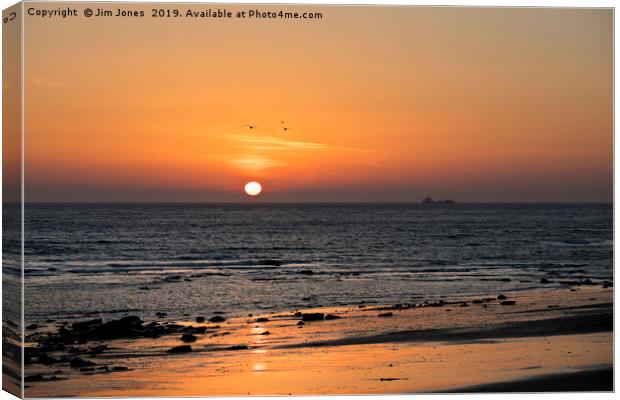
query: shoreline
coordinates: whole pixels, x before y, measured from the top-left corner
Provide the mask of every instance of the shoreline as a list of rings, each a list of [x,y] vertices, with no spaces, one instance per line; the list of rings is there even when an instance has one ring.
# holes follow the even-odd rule
[[[26,366],[28,398],[73,395],[96,397],[119,396],[214,395],[280,394],[355,394],[466,391],[486,387],[496,390],[518,391],[520,380],[528,380],[528,388],[549,386],[552,374],[580,373],[593,367],[608,366],[613,363],[613,287],[581,286],[577,288],[534,292],[523,292],[460,300],[377,306],[330,307],[230,318],[221,315],[205,316],[205,321],[144,322],[134,319],[128,337],[113,337],[108,328],[119,326],[119,320],[87,322],[58,329],[66,336],[56,334],[45,346],[29,350],[31,363]],[[602,377],[595,390],[613,390]],[[278,383],[282,378],[293,382],[285,388]],[[468,365],[466,373],[460,370],[459,365]],[[89,375],[88,384],[83,383],[84,375]],[[556,376],[552,382],[564,382]]]

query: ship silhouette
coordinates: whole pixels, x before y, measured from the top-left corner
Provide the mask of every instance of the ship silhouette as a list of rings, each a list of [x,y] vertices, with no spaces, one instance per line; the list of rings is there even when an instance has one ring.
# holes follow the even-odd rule
[[[453,200],[445,199],[434,200],[431,196],[428,196],[424,198],[423,197],[422,204],[452,204],[457,203]]]

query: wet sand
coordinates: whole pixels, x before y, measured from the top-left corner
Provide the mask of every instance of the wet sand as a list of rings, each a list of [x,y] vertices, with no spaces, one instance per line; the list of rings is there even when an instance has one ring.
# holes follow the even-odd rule
[[[208,322],[175,321],[180,327],[177,331],[154,338],[134,338],[96,341],[86,340],[62,351],[48,352],[56,360],[76,357],[94,365],[72,368],[64,361],[43,365],[35,358],[26,367],[28,397],[81,396],[155,396],[359,394],[474,391],[612,390],[611,368],[613,361],[613,289],[596,285],[527,293],[503,293],[507,298],[498,299],[497,295],[433,303],[292,310],[283,313],[226,318],[225,322]],[[195,342],[183,343],[181,328],[189,326],[206,328],[206,333],[195,333]],[[300,323],[301,315],[317,312],[341,318]],[[168,350],[179,345],[192,346],[190,353],[170,354]],[[589,385],[577,387],[575,377],[588,377]],[[101,351],[90,351],[103,344],[108,347]]]

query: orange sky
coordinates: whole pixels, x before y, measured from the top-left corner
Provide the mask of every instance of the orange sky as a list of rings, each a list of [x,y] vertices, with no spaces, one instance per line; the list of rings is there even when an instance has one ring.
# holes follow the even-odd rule
[[[100,18],[48,19],[25,17],[25,151],[26,201],[246,201],[242,188],[246,181],[257,180],[263,184],[262,201],[419,201],[425,194],[465,201],[612,201],[612,12],[608,10],[364,7],[259,7],[266,10],[322,11],[322,20],[239,20]],[[285,119],[291,130],[283,135],[278,118]],[[256,123],[262,130],[249,132],[245,123]],[[257,7],[227,7],[233,11]],[[183,12],[188,6],[176,4]]]

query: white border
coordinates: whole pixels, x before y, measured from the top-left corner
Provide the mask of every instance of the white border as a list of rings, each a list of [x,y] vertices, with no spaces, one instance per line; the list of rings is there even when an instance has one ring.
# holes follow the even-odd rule
[[[435,0],[420,1],[404,0],[312,0],[308,1],[292,0],[280,1],[238,0],[223,1],[219,0],[212,0],[208,3],[222,3],[226,4],[237,3],[248,3],[266,4],[270,3],[307,4],[327,5],[333,4],[400,5],[455,6],[502,7],[572,7],[591,8],[595,7],[614,8],[614,78],[618,70],[615,57],[618,40],[618,32],[615,28],[615,10],[616,2],[609,0],[591,0],[587,1],[569,0],[523,0],[519,1],[509,0],[497,1]],[[448,395],[380,395],[371,397],[383,400],[405,399],[414,396],[418,399],[442,398],[450,396],[451,398],[464,396],[473,397],[484,396],[488,398],[491,396],[509,400],[525,397],[532,398],[543,396],[547,399],[558,400],[581,400],[585,395],[578,393],[563,393],[559,394],[492,394],[488,395],[480,394]],[[614,201],[614,276],[618,258],[618,242],[616,241],[615,228],[620,220],[618,204]],[[362,398],[368,396],[321,396],[321,399],[330,400],[356,398]],[[188,1],[173,0],[161,1],[135,1],[135,3],[188,3]],[[611,398],[614,394],[596,394],[588,393],[587,397],[592,399]],[[18,2],[13,0],[0,0],[2,10]],[[4,391],[0,391],[0,400],[14,399],[15,397]],[[22,106],[22,173],[23,171],[23,144],[24,112]],[[614,308],[614,331],[617,332],[618,309]],[[615,132],[615,118],[619,110],[618,105],[614,102],[614,134]],[[614,139],[614,155],[620,145]],[[93,3],[97,1],[66,1],[66,3],[75,2]],[[614,79],[614,100],[618,82]],[[614,156],[614,172],[619,164]],[[615,177],[614,173],[614,199],[616,194]],[[620,380],[615,375],[615,388]],[[618,349],[614,347],[614,361],[616,357]],[[277,397],[261,397],[265,399],[277,399]],[[22,102],[23,100],[23,73],[22,75]],[[616,294],[614,290],[614,304],[616,304]],[[22,223],[22,246],[24,232]],[[312,399],[312,397],[296,397],[306,399]],[[22,175],[22,196],[23,194],[23,173]],[[0,184],[0,198],[3,192]],[[2,166],[0,162],[0,177],[2,170]],[[22,53],[22,68],[23,66],[23,50]],[[200,3],[198,0],[191,3]],[[23,24],[22,26],[22,39],[23,37]],[[0,221],[0,232],[2,226]],[[0,284],[0,295],[2,289]]]

